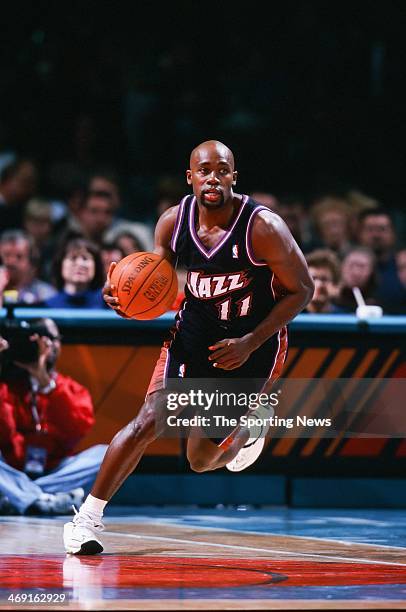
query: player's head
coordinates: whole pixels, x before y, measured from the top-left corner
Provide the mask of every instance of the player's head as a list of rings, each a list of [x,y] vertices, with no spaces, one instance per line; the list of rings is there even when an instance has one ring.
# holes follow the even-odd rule
[[[236,183],[237,177],[237,173],[234,169],[234,157],[232,151],[225,145],[219,141],[211,140],[198,145],[192,152],[190,158],[190,167],[186,173],[188,185],[192,185],[194,193],[197,199],[198,203],[209,209],[217,209],[222,207],[229,199],[233,197],[233,187]]]

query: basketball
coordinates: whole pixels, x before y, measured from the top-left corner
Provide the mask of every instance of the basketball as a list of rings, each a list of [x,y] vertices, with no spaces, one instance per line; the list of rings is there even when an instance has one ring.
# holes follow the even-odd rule
[[[177,295],[178,285],[176,272],[169,262],[153,252],[136,252],[121,259],[114,269],[111,276],[111,284],[115,286],[112,291],[112,295],[119,298],[120,308],[117,313],[125,317],[141,320],[148,320],[156,318],[170,309]]]

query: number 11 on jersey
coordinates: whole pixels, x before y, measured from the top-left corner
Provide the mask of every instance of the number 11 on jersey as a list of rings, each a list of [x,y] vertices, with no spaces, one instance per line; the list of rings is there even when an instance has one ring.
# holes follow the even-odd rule
[[[237,317],[243,317],[248,315],[250,311],[251,307],[252,297],[252,293],[250,293],[245,296],[236,302],[237,308]],[[230,297],[225,300],[216,304],[219,312],[219,318],[222,320],[230,320],[231,302],[232,298]]]

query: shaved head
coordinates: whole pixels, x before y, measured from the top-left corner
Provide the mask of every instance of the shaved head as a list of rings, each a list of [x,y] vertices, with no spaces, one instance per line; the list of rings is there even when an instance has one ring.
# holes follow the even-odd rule
[[[215,140],[210,140],[202,143],[193,150],[190,157],[190,167],[186,172],[187,184],[192,185],[194,194],[199,205],[212,210],[224,207],[226,205],[232,203],[234,196],[233,187],[236,183],[237,177],[237,172],[234,168],[234,157],[232,152],[227,146],[220,142]]]
[[[190,165],[192,166],[194,162],[198,162],[202,160],[206,156],[214,151],[216,151],[219,156],[220,157],[228,161],[233,170],[234,168],[234,157],[232,151],[225,145],[219,141],[215,140],[209,140],[202,143],[195,147],[191,153],[190,160]]]

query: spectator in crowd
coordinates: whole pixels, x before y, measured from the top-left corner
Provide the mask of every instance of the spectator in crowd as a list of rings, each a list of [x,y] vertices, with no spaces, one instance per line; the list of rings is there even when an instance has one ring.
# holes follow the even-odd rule
[[[252,198],[262,205],[266,206],[276,213],[280,215],[289,228],[292,234],[302,251],[306,252],[311,245],[311,237],[308,217],[303,202],[299,196],[295,195],[285,195],[277,197],[269,193],[260,191],[255,191],[250,194]]]
[[[52,233],[52,226],[51,205],[47,200],[36,198],[34,198],[28,201],[24,209],[23,222],[23,228],[33,239],[38,249],[44,248]]]
[[[397,271],[399,279],[403,287],[406,288],[406,248],[402,248],[401,250],[400,248],[396,254],[396,257]]]
[[[125,230],[116,234],[115,238],[114,243],[122,252],[124,256],[130,255],[135,252],[143,251],[145,250],[142,245],[132,233]]]
[[[104,242],[115,242],[118,235],[125,233],[129,234],[140,246],[139,250],[152,250],[152,244],[149,236],[150,232],[143,224],[139,224],[129,221],[114,218],[115,211],[112,198],[108,192],[93,191],[89,192],[76,216],[75,221],[70,223],[70,227],[64,236],[64,239],[80,235],[94,242],[100,246]],[[139,232],[141,226],[144,230]],[[141,233],[142,239],[139,238]]]
[[[147,224],[138,222],[131,221],[124,219],[117,218],[105,234],[104,240],[116,242],[118,238],[124,233],[132,236],[135,243],[140,246],[137,250],[146,251],[153,251],[153,233]]]
[[[344,258],[341,267],[341,282],[338,296],[335,300],[335,304],[344,312],[355,312],[358,305],[353,293],[353,288],[358,287],[362,294],[366,304],[372,305],[377,303],[375,297],[376,282],[375,265],[375,257],[373,252],[369,248],[359,246],[351,249]]]
[[[106,242],[102,244],[100,252],[105,276],[106,278],[110,267],[111,262],[119,262],[124,256],[124,252],[114,243]]]
[[[88,181],[87,192],[90,193],[101,193],[108,194],[112,202],[115,213],[119,211],[121,207],[121,202],[120,183],[118,175],[113,169],[107,168],[101,168],[91,173]]]
[[[177,205],[184,195],[184,180],[177,177],[167,175],[169,176],[163,176],[159,178],[157,186],[157,202],[154,222],[156,222],[165,211],[172,206]]]
[[[0,308],[3,307],[4,297],[4,291],[8,284],[9,280],[9,275],[5,266],[1,265],[0,266]],[[14,291],[13,291],[13,293],[18,293]]]
[[[336,298],[341,275],[340,268],[340,261],[335,253],[327,249],[319,249],[307,254],[306,259],[310,273],[315,285],[314,294],[309,304],[304,312],[315,314],[334,313],[340,312],[340,310],[334,303],[334,299]]]
[[[69,240],[62,246],[53,263],[54,281],[58,293],[44,303],[47,307],[58,308],[106,308],[101,292],[101,288],[105,280],[103,265],[98,247],[89,241],[80,237]]]
[[[28,235],[32,238],[39,253],[39,276],[44,279],[49,280],[50,276],[50,268],[55,246],[53,238],[52,208],[51,203],[44,199],[34,198],[27,202],[24,210],[23,221],[23,228]]]
[[[86,388],[71,378],[56,371],[56,364],[61,348],[59,329],[52,319],[41,319],[30,323],[31,336],[29,342],[37,345],[37,355],[31,363],[17,361],[7,362],[8,348],[13,346],[12,335],[8,335],[8,341],[0,337],[0,355],[3,364],[0,383],[0,514],[30,514],[49,515],[70,513],[72,504],[80,506],[85,492],[91,486],[98,471],[107,446],[103,445],[95,446],[73,456],[74,448],[95,423],[91,396]]]
[[[333,250],[341,259],[351,247],[351,210],[347,202],[343,199],[336,196],[326,196],[318,200],[312,205],[311,212],[312,218],[323,248],[327,248]]]
[[[47,177],[49,185],[53,193],[58,195],[61,200],[51,201],[52,211],[52,220],[54,227],[54,236],[57,243],[61,237],[70,232],[80,232],[80,224],[78,218],[79,211],[82,207],[87,194],[87,177],[83,170],[73,163],[67,162],[56,162],[50,169]]]
[[[279,210],[278,212],[289,228],[296,241],[304,253],[314,249],[313,248],[309,217],[301,197],[296,194],[287,194],[279,196]]]
[[[90,192],[84,202],[81,208],[78,212],[77,218],[79,222],[77,230],[73,229],[71,235],[80,234],[85,238],[99,245],[106,239],[105,236],[109,229],[112,227],[114,215],[114,208],[112,200],[108,193]]]
[[[396,234],[391,218],[387,211],[381,208],[376,208],[363,211],[360,215],[359,226],[359,241],[360,245],[370,248],[374,253],[376,258],[377,282],[376,296],[379,304],[383,307],[384,311],[389,313],[397,311],[397,305],[403,302],[404,296],[404,289],[399,278],[395,256]]]
[[[254,200],[278,214],[280,214],[279,203],[278,199],[270,193],[263,191],[253,191],[250,195]]]
[[[25,304],[34,304],[42,302],[55,295],[56,291],[51,285],[37,278],[37,273],[39,262],[39,252],[32,238],[27,234],[21,230],[6,230],[0,237],[0,259],[6,271],[5,275],[3,274],[0,289],[1,295],[6,290],[13,290],[17,292],[17,302]]]
[[[123,218],[119,216],[120,210],[122,206],[120,184],[118,176],[113,169],[101,169],[92,174],[89,179],[88,186],[88,192],[89,196],[105,196],[109,197],[113,207],[113,218],[111,223],[105,232],[104,239],[108,241],[115,241],[117,234],[123,231],[127,231],[133,234],[137,240],[142,246],[142,250],[153,250],[153,236],[152,231],[147,224]]]
[[[395,306],[396,313],[401,314],[406,314],[406,247],[398,250],[396,254],[396,258],[397,270],[398,277],[403,288],[403,292],[399,301]]]
[[[361,213],[366,210],[369,210],[380,207],[377,200],[365,194],[357,189],[350,189],[346,195],[346,200],[351,210],[350,230],[351,236],[351,240],[355,245],[358,241],[359,229],[359,218]]]
[[[78,185],[74,192],[67,198],[68,213],[66,217],[56,225],[54,237],[56,244],[61,244],[72,238],[81,236],[95,242],[102,242],[105,229],[112,223],[113,213],[109,202],[110,198],[107,194],[103,194],[101,198],[97,196],[95,204],[92,203],[88,208],[87,204],[89,199],[89,195],[86,190],[81,193],[81,187]],[[102,218],[108,216],[107,220]],[[102,225],[101,229],[98,227]]]
[[[35,192],[38,180],[37,169],[33,161],[26,159],[19,159],[4,168],[0,177],[0,232],[7,229],[18,228],[22,227],[23,206],[25,203]]]

